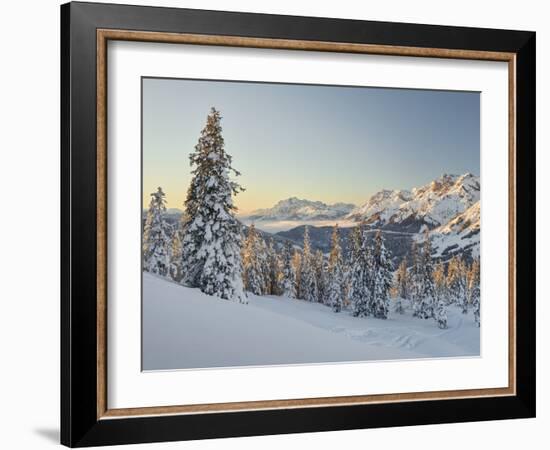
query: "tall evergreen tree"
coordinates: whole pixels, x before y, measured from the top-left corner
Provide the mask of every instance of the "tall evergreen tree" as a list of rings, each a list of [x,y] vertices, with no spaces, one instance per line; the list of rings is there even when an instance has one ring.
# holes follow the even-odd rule
[[[310,242],[308,225],[307,227],[306,225],[304,233],[304,240],[300,271],[300,298],[311,302],[317,301],[318,293],[317,289],[313,255]]]
[[[413,317],[421,317],[421,312],[423,275],[422,270],[422,256],[417,242],[413,240],[411,252],[410,285],[410,295],[413,313]]]
[[[267,283],[265,278],[265,274],[263,265],[262,254],[263,249],[261,243],[262,238],[258,233],[253,223],[249,228],[242,252],[243,270],[243,276],[244,286],[246,290],[256,295],[264,295]]]
[[[433,278],[433,263],[431,253],[432,253],[431,240],[428,232],[426,232],[422,253],[422,263],[420,268],[421,274],[420,278],[421,282],[421,294],[419,315],[418,316],[422,318],[430,318],[434,317],[434,306],[435,288]]]
[[[374,317],[384,319],[388,318],[390,290],[392,283],[392,266],[389,254],[385,246],[385,240],[380,230],[375,234],[372,263],[373,265],[372,272],[373,294],[372,292],[373,311]]]
[[[365,226],[364,220],[353,228],[349,236],[349,241],[348,250],[344,256],[343,254],[343,275],[344,283],[343,281],[344,289],[344,305],[350,305],[353,311],[354,298],[353,297],[354,278],[355,262],[361,253],[362,239],[362,230]]]
[[[327,288],[327,284],[326,263],[324,255],[321,250],[317,250],[314,255],[314,265],[315,277],[317,289],[317,301],[324,304],[326,302]]]
[[[281,280],[281,265],[280,258],[275,248],[274,242],[273,238],[270,238],[268,247],[267,248],[267,268],[268,270],[267,275],[268,287],[267,285],[268,294],[273,295],[281,295],[281,288],[280,284]]]
[[[447,292],[445,271],[442,262],[436,265],[433,275],[434,285],[434,318],[438,324],[439,328],[443,329],[447,328]]]
[[[450,260],[448,264],[447,271],[446,281],[448,297],[448,304],[458,304],[461,296],[460,277],[461,277],[460,270],[459,259],[455,254]]]
[[[409,299],[410,286],[408,285],[410,284],[406,258],[403,258],[396,272],[395,277],[395,287],[396,297],[395,312],[399,314],[404,314],[404,309],[403,300]]]
[[[327,299],[327,304],[332,307],[334,312],[340,312],[344,303],[345,294],[343,260],[339,234],[338,225],[335,225],[331,237],[331,249],[328,266]]]
[[[350,286],[352,305],[353,305],[352,312],[355,317],[365,317],[373,314],[373,284],[372,280],[373,260],[372,250],[369,244],[365,228],[365,224],[361,223],[357,228],[352,235],[353,242],[352,251],[354,258],[350,272]]]
[[[230,179],[230,173],[240,175],[232,166],[232,157],[224,150],[224,141],[222,135],[221,114],[213,107],[207,118],[207,122],[200,136],[194,152],[190,154],[190,163],[192,167],[192,178],[185,203],[185,210],[182,232],[182,264],[183,282],[189,286],[196,287],[206,294],[245,303],[246,297],[243,290],[241,251],[242,239],[240,225],[235,217],[236,208],[231,197],[243,190],[238,183]]]
[[[363,243],[363,236],[366,225],[364,221],[361,221],[358,225],[354,227],[351,233],[350,240],[349,256],[350,266],[354,264],[353,263],[361,254]]]
[[[171,233],[170,226],[165,219],[166,205],[165,194],[159,186],[157,191],[151,194],[151,199],[147,213],[143,233],[142,251],[143,255],[143,270],[163,276],[169,275],[170,259],[170,238]]]
[[[436,264],[434,269],[433,276],[435,292],[435,297],[436,301],[441,300],[446,304],[448,304],[448,292],[446,279],[445,268],[443,263]]]
[[[292,258],[292,264],[295,276],[295,280],[296,298],[302,298],[301,295],[302,291],[301,284],[301,274],[302,258],[302,254],[299,250],[295,249]]]
[[[263,283],[261,289],[262,295],[271,295],[270,261],[271,263],[269,248],[261,233],[256,230],[257,236],[256,242],[257,246],[256,253],[256,257],[259,262],[261,272],[261,276]]]
[[[289,298],[297,298],[296,279],[296,274],[295,267],[293,263],[293,251],[291,243],[287,241],[284,247],[282,257],[282,266],[281,287],[282,295]]]
[[[468,302],[466,288],[466,281],[467,271],[465,263],[460,257],[455,255],[449,262],[447,274],[447,285],[450,301],[460,307],[465,315],[468,309]]]
[[[480,325],[480,263],[479,259],[475,259],[472,263],[468,275],[468,300],[472,307],[473,308],[475,321],[479,328]]]

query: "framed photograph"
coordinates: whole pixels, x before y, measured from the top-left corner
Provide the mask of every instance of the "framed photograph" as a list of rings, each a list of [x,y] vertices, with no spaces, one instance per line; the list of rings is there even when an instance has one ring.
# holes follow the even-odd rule
[[[70,447],[535,417],[535,32],[530,32],[71,2],[61,7],[62,277],[61,320],[61,442]]]

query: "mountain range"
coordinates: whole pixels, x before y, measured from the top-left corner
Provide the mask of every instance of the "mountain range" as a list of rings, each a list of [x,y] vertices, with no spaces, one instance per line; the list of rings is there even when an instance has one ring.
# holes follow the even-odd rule
[[[480,212],[480,180],[478,176],[467,173],[462,175],[453,175],[445,174],[425,185],[407,190],[382,190],[374,194],[363,204],[359,206],[343,203],[328,205],[322,202],[292,198],[280,201],[272,208],[259,210],[246,217],[250,221],[256,221],[260,229],[263,221],[302,221],[308,224],[313,245],[325,251],[328,247],[330,236],[328,220],[341,225],[343,235],[347,235],[345,229],[363,222],[369,230],[383,230],[386,240],[394,241],[395,245],[390,244],[398,254],[407,254],[407,247],[413,240],[422,241],[424,231],[429,230],[435,254],[445,259],[457,253],[465,253],[475,257],[479,256]],[[299,244],[303,238],[304,224],[297,223],[294,227],[280,231],[276,234]]]
[[[337,203],[330,205],[322,202],[302,199],[291,197],[280,201],[271,208],[261,209],[256,210],[243,217],[250,221],[304,221],[329,220],[341,218],[346,216],[356,207],[354,204],[342,203]]]
[[[478,176],[468,173],[461,175],[451,175],[445,174],[425,185],[408,191],[402,190],[384,190],[372,195],[365,204],[353,210],[346,218],[356,222],[363,221],[372,228],[403,233],[417,233],[416,240],[423,240],[422,232],[429,230],[435,252],[439,256],[445,258],[457,253],[467,253],[475,257],[479,257],[480,211],[480,180]]]
[[[480,197],[480,182],[477,176],[468,173],[463,175],[451,175],[445,174],[425,185],[411,190],[383,190],[371,196],[366,203],[350,212],[346,218],[356,221],[364,220],[367,224],[381,228],[395,228],[401,231],[419,232],[425,228],[432,229],[444,225],[479,201]]]

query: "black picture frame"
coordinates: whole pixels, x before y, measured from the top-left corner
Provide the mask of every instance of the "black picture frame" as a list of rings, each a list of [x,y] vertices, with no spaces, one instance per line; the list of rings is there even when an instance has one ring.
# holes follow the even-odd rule
[[[61,5],[61,443],[71,447],[306,432],[535,417],[535,412],[535,186],[535,33],[531,32],[258,14],[73,2]],[[516,55],[516,124],[515,133],[516,155],[516,356],[516,395],[511,396],[364,404],[218,413],[147,416],[110,419],[97,418],[97,369],[98,353],[97,314],[97,217],[96,58],[98,29],[129,30],[365,44],[408,47],[510,52]]]

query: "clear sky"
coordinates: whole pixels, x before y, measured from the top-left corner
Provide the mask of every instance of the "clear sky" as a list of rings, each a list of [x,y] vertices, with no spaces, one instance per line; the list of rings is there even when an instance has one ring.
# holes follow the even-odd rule
[[[406,189],[425,184],[445,173],[458,174],[469,172],[479,175],[480,155],[480,93],[376,88],[143,78],[143,194],[144,208],[149,204],[149,194],[161,185],[167,195],[168,207],[181,208],[191,176],[188,155],[192,152],[212,106],[220,110],[226,151],[233,156],[233,166],[242,173],[238,180],[247,190],[234,199],[241,213],[272,206],[278,201],[292,196],[329,203],[342,202],[361,204],[380,189]]]

